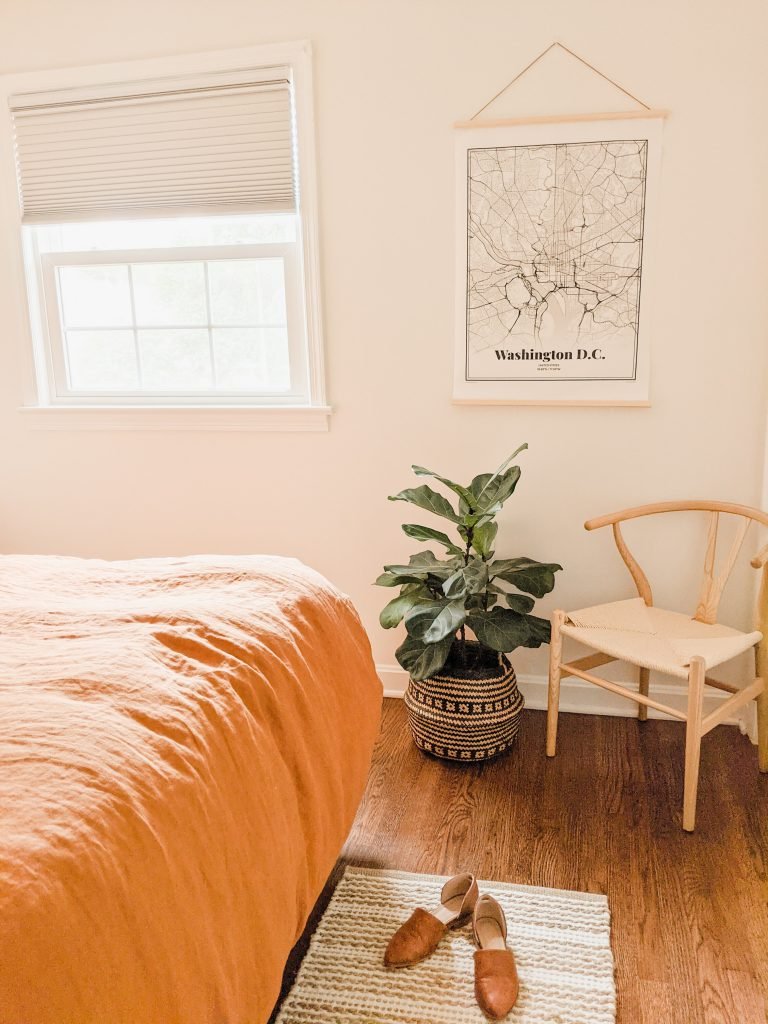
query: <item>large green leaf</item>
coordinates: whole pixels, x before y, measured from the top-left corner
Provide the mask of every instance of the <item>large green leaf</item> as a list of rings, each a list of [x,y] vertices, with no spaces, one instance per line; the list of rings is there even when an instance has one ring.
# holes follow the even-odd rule
[[[562,566],[556,563],[541,563],[528,558],[521,558],[500,560],[490,563],[489,568],[491,578],[501,578],[518,589],[535,597],[540,598],[551,592],[555,584],[555,572],[562,570]]]
[[[469,488],[474,498],[474,508],[479,509],[487,509],[499,502],[505,500],[498,497],[499,492],[510,485],[509,478],[503,488],[498,482],[501,478],[508,477],[512,471],[517,470],[516,477],[511,484],[511,488],[506,495],[507,498],[513,491],[520,474],[519,467],[509,467],[512,460],[522,451],[528,448],[527,443],[523,443],[491,474],[482,474],[474,478]]]
[[[520,466],[513,466],[500,475],[493,475],[481,485],[480,483],[484,478],[475,478],[473,485],[478,481],[479,492],[475,498],[475,513],[491,513],[496,514],[501,508],[503,504],[513,493],[521,475]]]
[[[552,591],[555,585],[555,572],[562,569],[560,565],[553,564],[522,570],[518,570],[503,577],[506,581],[516,588],[537,598],[541,598]]]
[[[398,564],[384,566],[385,572],[397,576],[406,576],[420,580],[426,579],[430,575],[437,576],[440,580],[444,580],[454,573],[456,569],[461,563],[461,559],[457,556],[449,559],[441,560],[437,559],[432,551],[426,551],[411,555],[408,565]]]
[[[463,555],[462,549],[457,545],[444,533],[429,527],[422,526],[417,524],[403,524],[402,528],[406,535],[413,539],[424,541],[433,540],[441,544],[454,554]]]
[[[405,614],[411,610],[414,606],[428,599],[428,591],[423,587],[400,595],[392,600],[382,609],[379,619],[381,626],[386,629],[396,627],[402,620]]]
[[[488,584],[488,571],[486,563],[474,558],[466,565],[461,567],[443,583],[443,591],[448,598],[458,598],[470,594],[477,594],[483,592]]]
[[[466,612],[463,599],[453,601],[434,601],[420,603],[405,615],[405,624],[409,635],[426,643],[436,643],[448,636],[453,636],[466,620]]]
[[[389,496],[390,501],[405,501],[458,524],[461,520],[445,497],[426,485],[422,485],[418,487],[406,489],[395,495]]]
[[[422,466],[413,465],[412,469],[415,475],[420,476],[427,476],[438,480],[466,501],[469,501],[471,497],[470,491],[465,487]]]
[[[493,479],[495,474],[491,473],[483,473],[474,477],[469,486],[469,490],[472,496],[469,504],[474,508],[479,494],[480,494],[489,482]]]
[[[378,576],[374,583],[376,585],[386,587],[395,587],[414,583],[419,584],[425,583],[423,577],[402,573],[395,574],[388,572],[384,572]]]
[[[521,567],[522,563],[528,563],[531,559],[514,558],[509,559],[496,559],[490,562],[488,567],[491,579],[496,578],[506,572],[512,571]]]
[[[428,549],[412,554],[409,558],[409,566],[416,567],[424,567],[431,568],[434,566],[458,566],[463,560],[463,556],[459,557],[455,556],[439,559],[435,555],[433,551]]]
[[[427,596],[429,592],[424,580],[420,580],[417,582],[413,582],[403,585],[401,592],[401,596],[411,593],[416,593],[422,596]]]
[[[426,679],[440,671],[443,667],[449,655],[453,641],[453,637],[449,636],[437,643],[427,644],[408,635],[396,652],[397,661],[411,676],[415,681]]]
[[[540,647],[542,644],[549,643],[551,638],[551,623],[546,619],[531,614],[526,617],[530,635],[529,639],[525,644],[526,647]]]
[[[533,609],[535,602],[533,598],[523,594],[513,594],[505,593],[505,599],[507,604],[512,610],[522,614],[527,614]]]
[[[508,652],[520,646],[526,646],[531,634],[525,616],[508,609],[497,606],[486,612],[474,612],[469,616],[468,623],[479,641],[495,651]]]
[[[556,563],[543,563],[525,556],[520,557],[495,560],[488,565],[492,576],[500,575],[503,572],[515,571],[544,566],[554,567],[555,570],[561,570],[562,566]]]
[[[477,553],[483,558],[488,558],[492,553],[493,546],[498,530],[498,524],[492,521],[487,521],[474,527],[472,534],[472,546]]]

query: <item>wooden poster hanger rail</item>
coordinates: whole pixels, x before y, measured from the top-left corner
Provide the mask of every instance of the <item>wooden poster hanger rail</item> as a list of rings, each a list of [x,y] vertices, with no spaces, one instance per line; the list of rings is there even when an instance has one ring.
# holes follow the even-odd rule
[[[508,82],[468,120],[455,122],[454,128],[499,127],[503,126],[548,123],[561,123],[587,121],[667,117],[667,111],[653,109],[647,104],[585,59],[559,41],[555,41],[542,51]],[[617,112],[581,113],[546,115],[537,115],[524,117],[487,120],[477,120],[480,115],[528,72],[551,51],[556,48],[561,49],[636,103],[643,109]]]

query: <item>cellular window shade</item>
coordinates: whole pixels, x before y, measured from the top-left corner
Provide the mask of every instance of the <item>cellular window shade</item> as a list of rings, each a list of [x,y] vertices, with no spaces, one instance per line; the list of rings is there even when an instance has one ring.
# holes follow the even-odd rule
[[[290,81],[286,69],[196,78],[194,85],[173,80],[106,87],[98,93],[68,90],[55,93],[18,95],[10,98],[20,198],[24,223],[246,212],[292,211],[296,206],[294,139]]]

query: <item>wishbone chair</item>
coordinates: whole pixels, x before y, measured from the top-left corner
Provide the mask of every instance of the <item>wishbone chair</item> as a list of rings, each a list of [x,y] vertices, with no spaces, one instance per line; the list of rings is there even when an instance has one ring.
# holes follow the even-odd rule
[[[720,599],[752,521],[768,527],[768,513],[747,506],[717,501],[671,501],[635,507],[587,521],[584,528],[591,531],[610,525],[620,554],[634,580],[639,597],[570,612],[557,610],[552,614],[546,752],[549,757],[555,756],[561,679],[572,675],[639,703],[639,719],[646,720],[648,706],[686,722],[683,829],[693,831],[695,822],[701,740],[709,731],[752,700],[757,700],[759,771],[768,772],[768,545],[751,560],[752,566],[762,570],[754,632],[743,632],[716,622]],[[620,526],[625,521],[654,514],[696,510],[710,513],[703,579],[695,612],[690,616],[654,607],[650,582],[624,541]],[[687,710],[683,713],[648,696],[651,669],[687,681]],[[751,647],[755,650],[756,677],[741,688],[715,679],[707,671],[734,658]],[[591,670],[615,661],[626,661],[640,668],[638,691],[594,675]],[[741,518],[732,545],[718,574],[714,573],[720,515],[731,515]],[[562,662],[562,636],[570,637],[598,652],[569,663]],[[715,711],[703,716],[704,687],[714,687],[732,694]]]

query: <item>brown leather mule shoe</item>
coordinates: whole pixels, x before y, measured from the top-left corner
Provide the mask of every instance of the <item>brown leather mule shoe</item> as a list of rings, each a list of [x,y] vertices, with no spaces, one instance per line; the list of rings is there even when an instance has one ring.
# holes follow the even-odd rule
[[[486,1015],[493,1020],[500,1020],[505,1017],[516,1003],[519,990],[519,983],[514,955],[506,946],[507,927],[504,913],[498,902],[485,893],[477,901],[473,916],[473,930],[477,949],[474,955],[475,993],[477,1003]]]
[[[469,920],[478,898],[478,886],[472,874],[461,874],[450,879],[442,888],[440,908],[430,912],[418,907],[410,917],[393,935],[384,954],[384,965],[391,968],[405,967],[418,963],[432,954],[448,930],[461,927]]]

